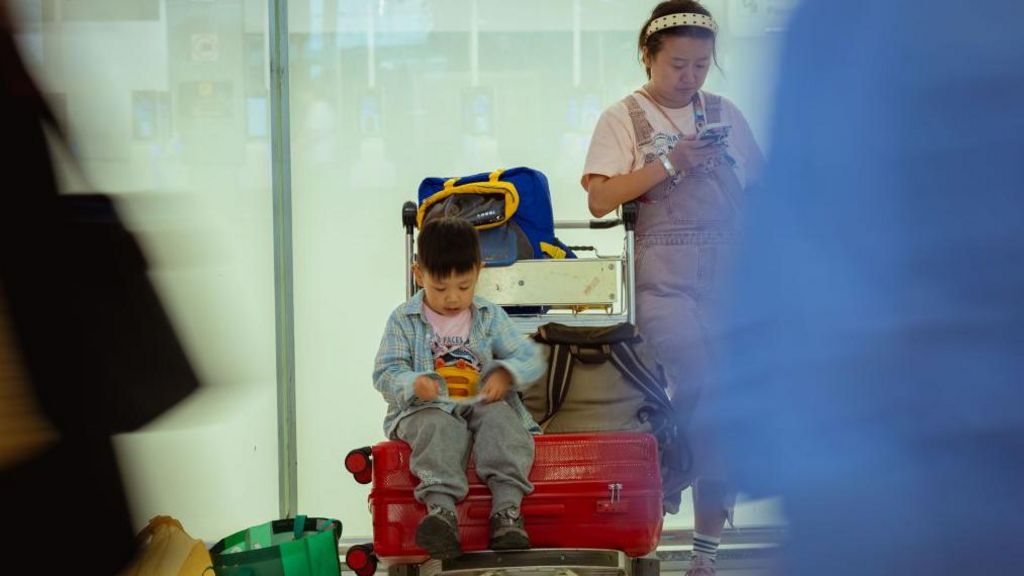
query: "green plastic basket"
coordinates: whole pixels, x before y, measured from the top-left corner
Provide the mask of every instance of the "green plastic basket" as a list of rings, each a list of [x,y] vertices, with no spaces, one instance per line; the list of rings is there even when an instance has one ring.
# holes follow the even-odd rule
[[[338,576],[340,572],[338,544],[342,531],[341,521],[325,518],[308,518],[304,516],[298,516],[294,519],[278,520],[254,526],[226,537],[213,546],[210,551],[215,573],[219,576]]]

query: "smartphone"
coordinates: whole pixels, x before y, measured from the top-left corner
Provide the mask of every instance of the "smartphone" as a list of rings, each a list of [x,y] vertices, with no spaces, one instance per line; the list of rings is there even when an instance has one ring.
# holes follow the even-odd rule
[[[723,142],[728,137],[731,130],[731,125],[722,123],[712,123],[704,126],[698,137],[701,141],[709,141],[715,143]]]

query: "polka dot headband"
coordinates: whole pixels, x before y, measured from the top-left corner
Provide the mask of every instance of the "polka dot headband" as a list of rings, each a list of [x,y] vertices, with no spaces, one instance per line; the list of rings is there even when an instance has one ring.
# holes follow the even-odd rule
[[[646,33],[645,38],[649,38],[652,34],[668,28],[682,26],[694,26],[708,29],[717,35],[718,27],[712,17],[706,15],[693,13],[677,13],[664,16],[653,20],[648,27]]]

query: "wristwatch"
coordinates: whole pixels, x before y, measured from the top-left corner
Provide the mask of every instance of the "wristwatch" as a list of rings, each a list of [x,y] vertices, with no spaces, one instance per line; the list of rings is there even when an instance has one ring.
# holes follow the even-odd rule
[[[677,170],[668,157],[667,153],[661,151],[658,155],[662,163],[671,180],[672,184],[677,184],[685,175],[685,171]]]

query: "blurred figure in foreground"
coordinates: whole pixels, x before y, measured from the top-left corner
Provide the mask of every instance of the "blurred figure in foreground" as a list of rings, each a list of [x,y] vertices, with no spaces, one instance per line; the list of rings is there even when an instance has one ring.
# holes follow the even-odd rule
[[[134,555],[134,534],[110,436],[140,427],[196,389],[197,380],[148,279],[143,256],[107,198],[94,195],[59,196],[44,131],[44,124],[60,139],[59,130],[17,53],[5,1],[0,0],[0,116],[2,123],[4,183],[0,188],[0,492],[5,498],[5,511],[12,522],[3,542],[32,573],[78,572],[114,575]]]
[[[749,227],[736,273],[725,336],[724,397],[717,408],[741,490],[758,495],[782,494],[790,531],[781,574],[792,575],[1019,575],[1024,562],[1024,365],[1024,35],[1024,2],[868,1],[860,2],[805,2],[793,20],[781,70],[770,167],[764,192],[751,202]]]

